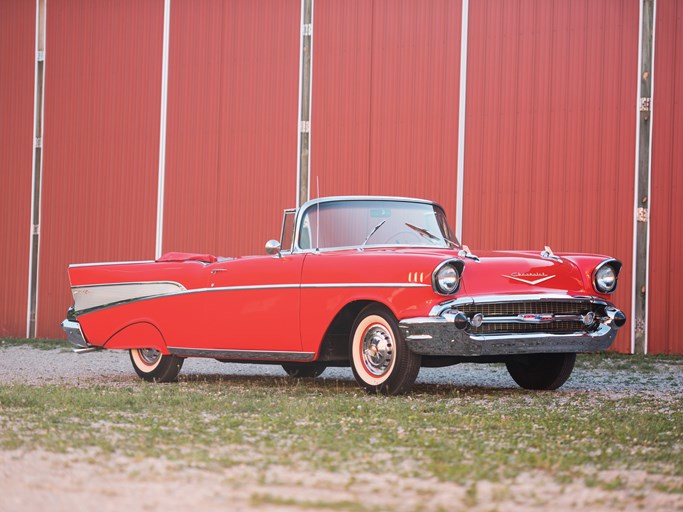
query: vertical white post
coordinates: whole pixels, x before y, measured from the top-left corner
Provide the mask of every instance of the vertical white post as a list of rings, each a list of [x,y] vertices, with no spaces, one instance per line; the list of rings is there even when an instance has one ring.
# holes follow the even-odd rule
[[[33,130],[32,183],[30,237],[27,312],[26,337],[31,338],[36,336],[36,331],[38,307],[38,290],[40,239],[41,202],[42,179],[44,109],[45,59],[46,15],[46,0],[36,0],[35,62],[34,75],[34,119]]]
[[[654,76],[656,13],[656,0],[641,0],[640,5],[638,76],[636,119],[636,144],[634,182],[633,259],[632,290],[632,312],[631,353],[646,354],[648,349],[650,229],[651,187],[651,164]]]
[[[169,43],[170,21],[171,0],[165,0],[164,5],[163,37],[162,72],[161,95],[160,136],[159,141],[159,158],[158,181],[157,211],[156,228],[156,235],[155,258],[161,256],[163,244],[164,199],[165,185],[165,167],[166,145],[168,73]]]
[[[459,101],[458,144],[457,171],[456,221],[455,227],[457,239],[462,243],[464,180],[465,139],[466,119],[466,99],[467,77],[468,30],[469,6],[469,0],[462,0],[461,29],[460,68],[459,84],[460,82]]]

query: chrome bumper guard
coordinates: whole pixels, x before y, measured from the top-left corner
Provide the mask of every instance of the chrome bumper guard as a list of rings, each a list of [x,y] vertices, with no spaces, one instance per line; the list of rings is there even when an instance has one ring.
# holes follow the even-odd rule
[[[73,351],[77,353],[84,353],[98,350],[101,348],[89,344],[85,339],[80,326],[78,322],[67,319],[62,322],[61,325],[67,336],[68,341],[71,343]]]
[[[411,350],[417,354],[435,356],[479,356],[538,353],[578,353],[603,351],[611,346],[618,330],[626,321],[625,315],[611,304],[601,299],[582,297],[553,296],[549,297],[533,296],[523,296],[524,300],[557,301],[589,300],[593,303],[604,307],[605,316],[596,316],[592,329],[564,333],[538,332],[499,332],[483,334],[470,333],[472,319],[458,309],[459,305],[495,302],[499,303],[520,301],[521,296],[498,296],[481,299],[463,298],[443,304],[433,309],[430,316],[405,319],[399,322],[399,327],[403,337]],[[547,315],[529,315],[516,316],[514,321],[541,324],[556,321]],[[492,324],[513,321],[511,317],[484,317],[482,324]],[[557,321],[566,321],[569,315],[557,315]],[[584,317],[576,317],[571,320],[579,320]]]

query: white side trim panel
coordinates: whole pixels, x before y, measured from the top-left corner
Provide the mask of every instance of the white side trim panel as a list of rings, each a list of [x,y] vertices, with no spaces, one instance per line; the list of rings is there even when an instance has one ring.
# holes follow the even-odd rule
[[[456,222],[455,226],[456,234],[456,238],[462,243],[463,210],[464,184],[465,129],[466,127],[466,98],[467,76],[468,31],[469,5],[469,0],[462,0],[460,70],[459,116],[458,127],[457,185],[456,208]]]
[[[164,5],[163,51],[162,62],[161,105],[159,151],[158,187],[157,206],[156,233],[155,258],[161,257],[163,238],[164,203],[165,181],[166,132],[167,118],[168,65],[171,0],[165,0]]]
[[[181,284],[174,282],[143,282],[139,283],[124,283],[100,285],[96,285],[76,286],[72,287],[72,291],[74,299],[74,309],[76,313],[93,308],[106,306],[112,304],[155,296],[173,294],[186,290]]]

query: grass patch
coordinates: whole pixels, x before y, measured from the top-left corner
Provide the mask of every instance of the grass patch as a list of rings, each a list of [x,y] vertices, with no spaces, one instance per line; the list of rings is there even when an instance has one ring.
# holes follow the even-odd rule
[[[25,346],[41,350],[52,350],[59,349],[70,350],[71,346],[67,340],[38,339],[34,338],[24,339],[26,338],[0,338],[0,348],[20,346]]]
[[[579,354],[577,357],[577,367],[588,369],[619,370],[635,371],[641,373],[656,373],[661,369],[662,365],[678,367],[683,367],[683,357],[674,355],[630,355],[611,352],[588,354]]]
[[[124,387],[98,386],[93,387],[0,385],[0,448],[9,449],[38,447],[57,452],[94,448],[100,455],[120,454],[132,457],[159,457],[212,469],[244,463],[257,468],[279,465],[346,473],[391,471],[405,476],[428,477],[465,484],[484,479],[492,482],[527,472],[542,471],[564,482],[584,475],[584,470],[632,469],[659,475],[683,476],[683,397],[675,393],[665,400],[646,396],[614,398],[604,394],[580,392],[542,392],[418,385],[412,395],[392,398],[365,395],[351,381],[300,381],[284,378],[216,377],[191,379],[172,385],[134,384]],[[476,486],[468,490],[467,500],[475,504],[477,500]],[[616,480],[606,486],[621,486]],[[268,502],[267,495],[255,499]]]

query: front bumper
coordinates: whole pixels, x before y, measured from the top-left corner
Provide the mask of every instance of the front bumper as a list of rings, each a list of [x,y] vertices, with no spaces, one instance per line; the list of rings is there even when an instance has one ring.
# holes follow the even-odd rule
[[[619,329],[627,319],[623,313],[608,302],[590,297],[550,296],[496,296],[476,299],[472,298],[461,298],[435,307],[430,316],[405,319],[399,322],[401,333],[409,348],[416,354],[435,356],[480,356],[540,353],[575,353],[603,351],[611,346]],[[515,321],[506,316],[507,321],[538,324],[537,332],[493,332],[484,334],[472,332],[472,318],[461,311],[466,304],[470,310],[478,303],[495,304],[512,303],[519,300],[544,302],[552,301],[559,302],[588,301],[598,307],[602,313],[595,318],[595,322],[588,328],[571,332],[543,332],[543,325],[566,320],[566,316],[539,315],[533,320],[533,314],[519,315]],[[483,324],[500,324],[500,318],[490,317],[483,320]]]
[[[95,351],[101,348],[89,344],[85,339],[79,323],[73,320],[65,319],[61,325],[67,336],[68,341],[71,343],[73,351],[77,353],[82,353]]]

